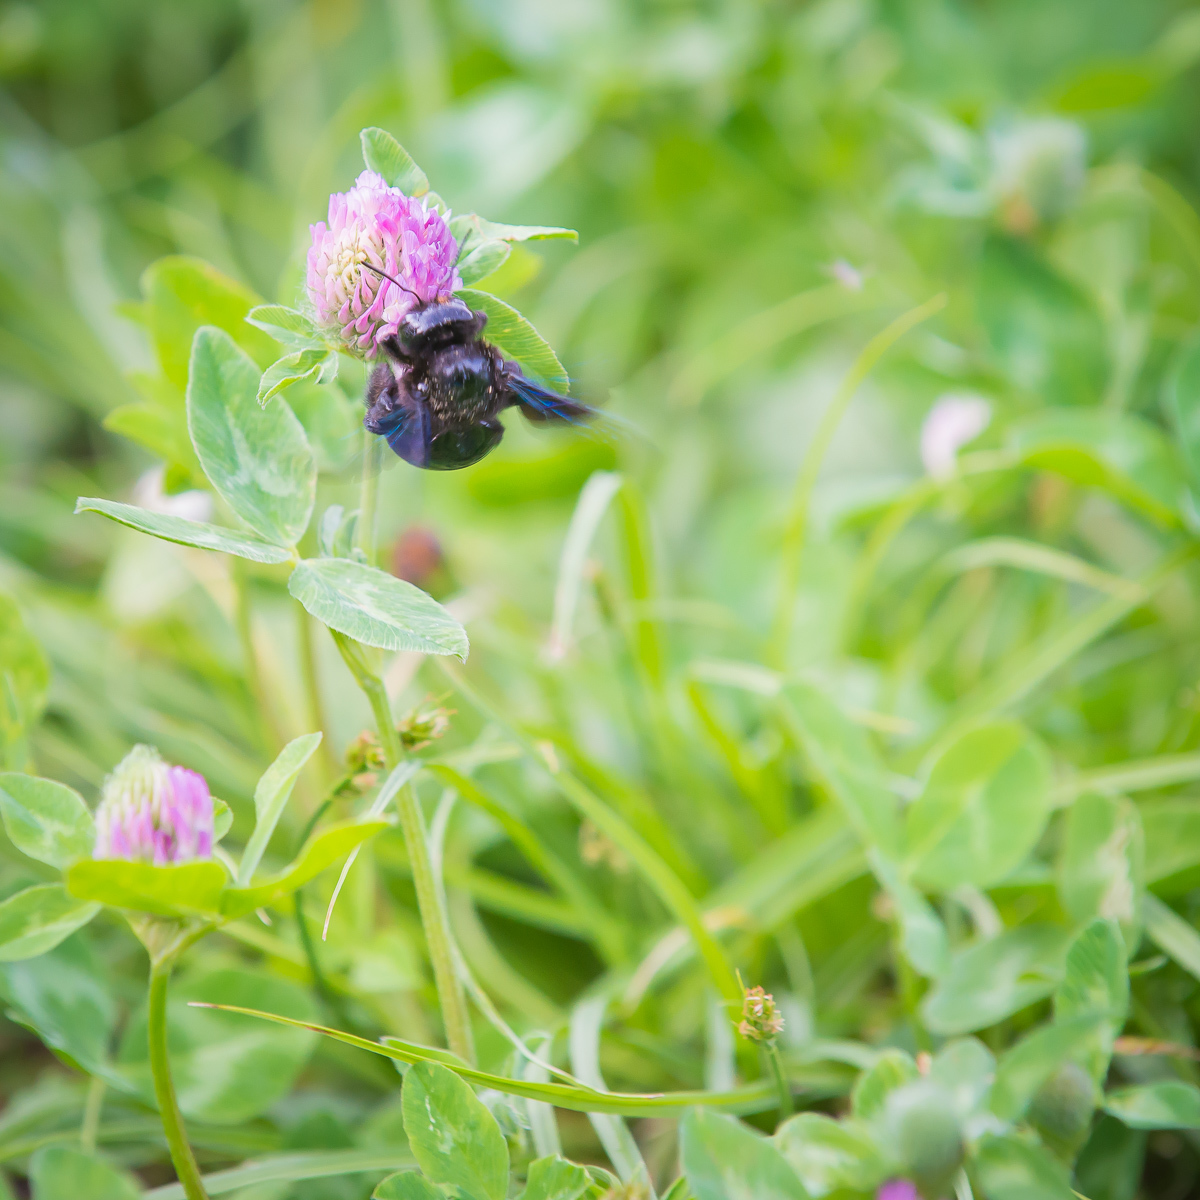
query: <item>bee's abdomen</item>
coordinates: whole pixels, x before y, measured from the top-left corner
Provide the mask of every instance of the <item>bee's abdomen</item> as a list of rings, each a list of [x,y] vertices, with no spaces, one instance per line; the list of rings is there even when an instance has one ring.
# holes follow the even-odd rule
[[[495,415],[501,406],[497,377],[499,355],[489,344],[478,341],[440,348],[429,356],[417,387],[422,388],[436,425],[449,428],[462,427]]]

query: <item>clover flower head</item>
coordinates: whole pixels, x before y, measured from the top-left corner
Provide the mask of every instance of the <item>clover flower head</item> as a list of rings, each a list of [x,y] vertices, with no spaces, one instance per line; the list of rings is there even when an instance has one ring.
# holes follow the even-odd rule
[[[381,343],[396,333],[403,316],[419,303],[447,297],[463,284],[455,269],[458,247],[441,212],[387,184],[380,174],[365,170],[348,192],[331,194],[327,221],[311,225],[312,243],[308,252],[306,288],[320,325],[343,342],[348,350],[371,359],[377,355]],[[400,285],[382,277],[377,271],[393,277]]]
[[[212,858],[213,843],[213,802],[204,776],[182,767],[168,765],[152,746],[136,745],[105,780],[96,816],[96,839],[93,858],[143,861],[162,866]]]
[[[772,995],[759,986],[744,990],[742,1019],[738,1026],[738,1032],[749,1040],[768,1042],[773,1041],[784,1029],[784,1019]]]
[[[887,1181],[880,1186],[876,1193],[876,1200],[920,1200],[920,1194],[915,1184],[911,1180],[901,1178]]]
[[[920,451],[923,464],[930,475],[936,478],[945,478],[954,473],[958,451],[985,430],[991,420],[991,406],[983,397],[967,393],[947,393],[938,400],[927,414],[920,433]]]

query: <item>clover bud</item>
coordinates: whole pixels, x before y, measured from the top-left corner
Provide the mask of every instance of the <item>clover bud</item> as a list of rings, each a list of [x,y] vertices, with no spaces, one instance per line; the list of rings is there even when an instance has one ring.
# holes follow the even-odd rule
[[[318,323],[350,352],[369,359],[376,356],[382,343],[396,334],[402,318],[418,304],[447,297],[463,284],[455,268],[459,248],[443,215],[426,203],[405,195],[375,172],[364,171],[348,192],[331,194],[327,221],[311,225],[312,242],[307,257],[306,289]]]
[[[456,712],[426,700],[397,723],[397,728],[404,746],[409,751],[420,750],[434,740],[440,739],[449,731],[451,718]]]
[[[983,397],[968,393],[947,393],[938,400],[927,414],[920,433],[920,449],[922,461],[927,472],[937,480],[953,475],[959,450],[983,432],[991,421],[991,406]]]
[[[360,793],[368,791],[376,784],[380,772],[384,770],[386,763],[377,734],[369,730],[363,730],[349,745],[346,752],[347,784],[340,790]]]
[[[166,764],[154,747],[137,744],[104,782],[97,812],[94,858],[142,861],[162,866],[212,858],[213,843],[213,802],[204,776],[185,768]]]
[[[883,1123],[887,1141],[894,1157],[903,1165],[905,1177],[915,1185],[920,1195],[928,1200],[938,1200],[948,1192],[961,1165],[964,1151],[962,1133],[953,1098],[945,1088],[922,1078],[893,1090],[887,1097],[883,1114]]]
[[[1061,1064],[1036,1093],[1029,1109],[1028,1118],[1046,1142],[1065,1155],[1072,1157],[1088,1132],[1097,1103],[1097,1088],[1090,1074],[1076,1063],[1068,1061]]]
[[[1010,233],[1024,235],[1060,217],[1072,207],[1082,190],[1086,173],[1086,137],[1080,125],[1060,118],[1040,118],[1020,121],[994,129],[989,136],[992,165],[991,187],[997,202],[1000,221]]]
[[[772,995],[760,986],[743,990],[744,993],[742,1019],[738,1026],[738,1031],[742,1036],[754,1041],[771,1042],[781,1033],[784,1027],[784,1019]]]

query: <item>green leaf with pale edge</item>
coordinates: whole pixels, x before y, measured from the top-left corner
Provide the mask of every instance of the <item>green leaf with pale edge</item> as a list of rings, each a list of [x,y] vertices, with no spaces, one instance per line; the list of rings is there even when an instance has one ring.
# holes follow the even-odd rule
[[[697,1200],[808,1200],[808,1193],[796,1172],[774,1144],[758,1132],[731,1118],[715,1113],[699,1110],[687,1113],[682,1126],[681,1157],[684,1171]]]
[[[933,765],[922,793],[906,810],[906,864],[916,883],[942,892],[964,885],[987,887],[1001,879],[1021,863],[1037,843],[1051,812],[1051,773],[1049,757],[1042,744],[1015,720],[996,721],[964,732],[944,750]]]
[[[304,559],[289,578],[289,591],[316,619],[359,642],[389,650],[456,655],[465,661],[469,648],[466,632],[442,605],[414,586],[373,567],[347,558]]]
[[[337,377],[337,352],[323,348],[304,348],[288,354],[278,359],[262,374],[256,396],[260,405],[265,405],[275,396],[290,386],[303,380],[311,380],[317,383],[326,383]]]
[[[498,240],[489,240],[478,243],[466,254],[458,259],[457,268],[464,285],[469,286],[486,278],[503,265],[510,255],[511,249],[507,242]]]
[[[930,1030],[943,1035],[961,1034],[985,1028],[1050,995],[1062,976],[1069,934],[1058,926],[1030,924],[1012,929],[955,953],[946,972],[926,995],[920,1008]]]
[[[292,546],[306,530],[315,499],[317,468],[302,425],[282,400],[261,408],[257,400],[261,371],[224,331],[208,326],[198,329],[193,343],[187,391],[188,430],[206,475],[237,515],[267,540],[283,546]]]
[[[414,1065],[405,1075],[402,1092],[403,1123],[411,1151],[427,1177],[437,1184],[459,1187],[478,1200],[503,1200],[507,1192],[509,1164],[508,1146],[493,1115],[455,1071],[440,1065],[425,1063]]]
[[[590,1188],[591,1180],[584,1168],[557,1155],[536,1159],[528,1168],[526,1187],[519,1200],[577,1200]]]
[[[985,1200],[1075,1200],[1067,1169],[1046,1150],[1036,1143],[1013,1134],[986,1134],[973,1160],[973,1172],[979,1183]]]
[[[283,305],[269,304],[253,307],[245,318],[248,323],[269,334],[278,341],[293,346],[298,349],[320,347],[325,345],[321,332],[307,315],[299,311]]]
[[[261,907],[266,907],[291,894],[333,863],[349,854],[359,844],[389,826],[385,821],[356,821],[352,820],[330,826],[310,839],[293,862],[279,874],[251,887],[229,887],[220,898],[220,912],[225,919],[232,919]]]
[[[431,1183],[416,1171],[409,1170],[398,1172],[388,1177],[379,1184],[372,1193],[372,1200],[446,1200],[446,1193]]]
[[[213,797],[213,843],[217,844],[229,832],[233,822],[233,814],[231,808],[223,801]]]
[[[1178,1080],[1167,1080],[1159,1082],[1117,1089],[1106,1096],[1103,1109],[1130,1127],[1137,1129],[1200,1129],[1200,1087]]]
[[[95,839],[94,820],[84,801],[74,790],[59,782],[17,773],[0,773],[0,814],[7,834],[15,847],[30,858],[61,868],[92,853]]]
[[[124,1087],[121,1077],[110,1069],[109,1047],[118,1016],[118,1005],[102,963],[86,935],[75,935],[38,957],[0,964],[0,998],[13,1019],[30,1027],[45,1044],[92,1075],[100,1075]]]
[[[600,1092],[558,1083],[542,1083],[497,1075],[464,1066],[454,1065],[455,1072],[468,1082],[508,1094],[546,1102],[556,1107],[582,1112],[609,1112],[627,1116],[678,1115],[681,1110],[697,1105],[744,1113],[763,1111],[777,1105],[777,1094],[772,1081],[762,1080],[727,1092],[685,1091],[667,1093],[631,1094]],[[378,1042],[316,1024],[296,1021],[273,1013],[221,1004],[216,1007],[283,1024],[299,1025],[351,1046],[398,1061],[412,1064],[444,1061],[448,1054],[394,1037]]]
[[[389,185],[398,188],[408,196],[420,197],[429,191],[429,182],[425,174],[408,153],[390,133],[377,127],[369,127],[361,130],[360,137],[364,162],[369,169],[380,174]]]
[[[30,1160],[29,1173],[33,1200],[137,1200],[143,1193],[131,1176],[117,1170],[105,1161],[69,1146],[50,1146],[39,1149]]]
[[[575,230],[559,227],[514,225],[492,222],[474,213],[462,213],[450,218],[449,227],[460,248],[460,256],[464,256],[480,244],[492,240],[515,242],[562,239],[578,242],[578,234]]]
[[[171,542],[201,549],[219,551],[261,563],[279,563],[288,561],[292,556],[289,550],[249,533],[145,509],[135,506],[97,498],[80,497],[76,502],[75,513],[90,512],[100,514],[137,531]]]
[[[66,873],[67,886],[72,895],[84,900],[93,900],[111,906],[165,916],[215,915],[220,911],[221,895],[228,880],[225,868],[215,861],[201,861],[169,866],[155,866],[149,863],[117,860],[82,860],[74,864]]]
[[[9,962],[38,956],[52,949],[77,929],[91,920],[99,910],[99,904],[80,900],[70,895],[62,885],[57,883],[33,886],[17,893],[0,903],[0,962]]]
[[[239,867],[237,882],[241,886],[248,884],[259,864],[291,794],[300,772],[321,742],[322,734],[318,732],[304,735],[288,743],[259,780],[254,794],[256,825],[243,854]]]
[[[853,1117],[866,1120],[874,1118],[882,1113],[887,1096],[895,1089],[918,1078],[918,1072],[915,1062],[909,1054],[896,1048],[883,1051],[872,1065],[858,1079],[851,1093],[851,1109]]]
[[[471,309],[484,312],[489,319],[483,336],[502,351],[505,356],[516,361],[528,377],[552,389],[565,394],[569,391],[569,378],[551,347],[526,318],[505,302],[485,292],[465,288],[456,293]]]
[[[822,1196],[838,1188],[868,1192],[885,1174],[885,1163],[866,1125],[852,1120],[835,1120],[823,1114],[801,1113],[785,1121],[775,1132],[773,1141],[808,1189],[815,1195]]]

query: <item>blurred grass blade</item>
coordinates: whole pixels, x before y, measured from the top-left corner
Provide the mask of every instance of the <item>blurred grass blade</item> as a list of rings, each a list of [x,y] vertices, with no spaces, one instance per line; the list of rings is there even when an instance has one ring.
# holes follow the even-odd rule
[[[861,352],[825,410],[801,461],[788,511],[780,553],[780,584],[768,655],[768,664],[779,669],[785,667],[801,570],[801,561],[812,494],[826,453],[845,411],[858,388],[885,353],[907,332],[942,309],[948,298],[941,293],[899,317],[873,338]]]
[[[211,1196],[223,1195],[262,1185],[365,1173],[384,1172],[416,1166],[406,1147],[387,1150],[371,1148],[324,1151],[288,1154],[251,1161],[230,1169],[214,1172],[203,1177],[205,1188]],[[147,1190],[142,1200],[186,1200],[182,1184],[174,1183]]]
[[[599,1052],[600,1040],[609,997],[605,990],[577,1004],[571,1013],[568,1042],[572,1070],[580,1082],[599,1091],[607,1091],[600,1066]],[[623,1119],[619,1115],[591,1113],[589,1119],[610,1161],[623,1182],[628,1183],[640,1177],[649,1178],[649,1173],[639,1148]]]
[[[510,730],[536,764],[544,769],[571,804],[623,850],[666,906],[690,932],[717,988],[728,999],[740,1001],[741,990],[723,950],[705,927],[694,897],[662,858],[628,823],[561,766],[553,755],[548,756],[519,729],[508,722],[451,668],[439,663],[456,688],[465,698],[500,725]]]
[[[301,771],[322,740],[322,734],[318,732],[301,736],[288,743],[260,779],[256,788],[254,798],[256,821],[254,830],[247,844],[238,869],[237,884],[243,887],[250,883],[277,825]]]
[[[1179,568],[1200,553],[1200,545],[1191,541],[1168,555],[1138,581],[1141,591],[1108,599],[1081,614],[1072,614],[1020,651],[1011,655],[1003,666],[955,704],[953,721],[937,734],[937,745],[944,745],[964,727],[982,717],[1001,711],[1020,700],[1141,604]]]
[[[1136,603],[1147,599],[1147,591],[1141,584],[1112,575],[1069,553],[1022,539],[1010,537],[993,537],[967,543],[946,554],[939,564],[948,571],[961,572],[993,566],[1009,566],[1045,575],[1091,588]]]
[[[582,590],[588,555],[599,526],[613,498],[621,488],[622,478],[617,472],[597,471],[590,476],[581,491],[564,540],[555,592],[549,652],[557,660],[568,654],[574,642],[574,623]]]
[[[1143,913],[1146,932],[1152,941],[1165,953],[1196,979],[1200,981],[1200,934],[1186,921],[1150,892],[1146,892],[1143,899]]]

